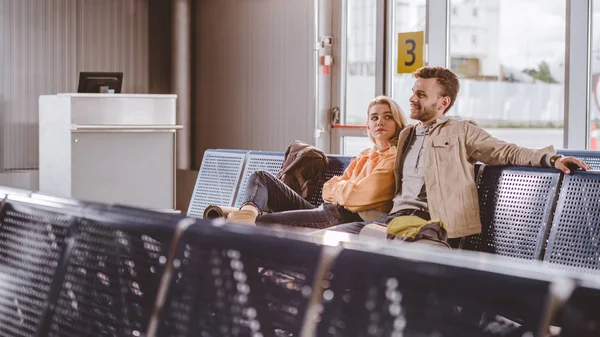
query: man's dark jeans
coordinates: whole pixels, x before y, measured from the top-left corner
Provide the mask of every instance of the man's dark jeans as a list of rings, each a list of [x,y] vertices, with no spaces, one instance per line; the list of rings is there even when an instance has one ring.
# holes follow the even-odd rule
[[[344,223],[362,220],[358,214],[348,211],[342,206],[325,203],[318,208],[311,204],[273,175],[265,171],[257,171],[252,173],[247,182],[243,205],[252,205],[259,209],[260,214],[256,220],[257,225],[264,225],[277,224],[322,229],[338,225]],[[273,213],[262,213],[267,209]]]

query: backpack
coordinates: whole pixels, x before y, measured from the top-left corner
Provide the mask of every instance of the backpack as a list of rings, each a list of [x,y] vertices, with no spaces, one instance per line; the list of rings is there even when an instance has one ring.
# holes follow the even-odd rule
[[[296,140],[290,144],[285,153],[281,169],[275,176],[282,181],[289,187],[308,201],[311,196],[324,184],[324,173],[328,166],[328,159],[324,152],[312,146]]]

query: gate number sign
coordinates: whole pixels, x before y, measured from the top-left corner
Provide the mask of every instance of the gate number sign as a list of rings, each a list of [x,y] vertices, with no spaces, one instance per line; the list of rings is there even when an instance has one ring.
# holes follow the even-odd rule
[[[423,30],[415,32],[399,33],[398,36],[398,63],[397,72],[398,74],[407,73],[411,73],[424,65],[423,58],[424,34]]]

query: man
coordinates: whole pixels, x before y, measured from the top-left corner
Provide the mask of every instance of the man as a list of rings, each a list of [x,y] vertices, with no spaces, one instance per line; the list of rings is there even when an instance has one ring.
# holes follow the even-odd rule
[[[557,156],[552,146],[539,150],[525,148],[496,139],[471,121],[448,117],[444,114],[451,108],[455,101],[459,90],[459,80],[451,70],[441,67],[427,66],[416,70],[413,74],[416,80],[412,89],[413,93],[410,99],[411,118],[420,121],[415,125],[407,126],[399,136],[395,166],[396,192],[391,212],[374,222],[384,228],[395,218],[401,216],[414,215],[426,220],[439,219],[444,223],[451,246],[456,246],[459,238],[475,234],[481,232],[478,197],[474,176],[474,164],[478,161],[492,165],[506,165],[554,167],[568,174],[572,165],[586,170],[591,168],[583,162],[573,157]],[[328,229],[358,234],[368,223],[360,222],[337,226]]]

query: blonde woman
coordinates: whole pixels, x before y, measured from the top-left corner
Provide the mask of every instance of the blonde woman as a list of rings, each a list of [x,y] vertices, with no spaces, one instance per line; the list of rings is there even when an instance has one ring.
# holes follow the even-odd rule
[[[396,153],[396,145],[400,131],[406,126],[405,118],[398,104],[391,98],[384,96],[378,96],[369,103],[367,111],[367,131],[373,147],[364,151],[351,162],[343,175],[334,177],[324,184],[322,195],[324,202],[319,208],[312,205],[274,176],[265,171],[254,172],[248,179],[243,206],[237,211],[232,212],[227,219],[231,221],[261,225],[278,224],[322,229],[349,222],[364,221],[371,221],[390,211],[395,190],[394,165]],[[272,213],[263,214],[267,207]]]

